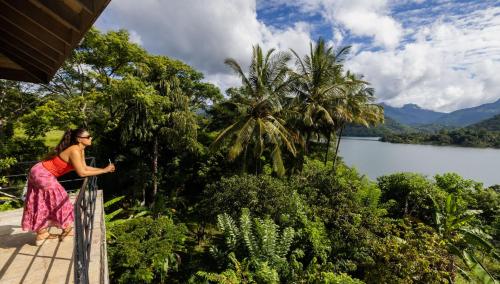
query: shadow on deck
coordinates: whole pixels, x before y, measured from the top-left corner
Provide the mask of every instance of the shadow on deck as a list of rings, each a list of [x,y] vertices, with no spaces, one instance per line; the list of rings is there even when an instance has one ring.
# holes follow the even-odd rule
[[[4,284],[11,283],[74,283],[74,238],[70,237],[61,242],[57,239],[47,240],[40,246],[35,246],[35,233],[22,231],[20,226],[23,210],[17,209],[0,213],[0,283]],[[105,250],[105,232],[103,220],[102,192],[98,191],[96,202],[96,208],[92,234],[93,234],[89,268],[89,283],[107,283],[107,264]],[[50,233],[59,234],[60,230],[56,228],[51,228]]]

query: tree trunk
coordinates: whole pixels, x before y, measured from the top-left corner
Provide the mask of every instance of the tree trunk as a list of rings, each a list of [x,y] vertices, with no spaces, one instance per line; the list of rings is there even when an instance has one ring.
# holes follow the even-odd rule
[[[83,118],[83,124],[86,129],[88,127],[86,110],[87,106],[87,101],[85,98],[84,92],[85,88],[84,89],[85,83],[85,78],[84,73],[82,70],[81,65],[78,65],[78,71],[80,74],[80,95],[82,98],[84,102],[82,108],[81,107],[81,111]]]
[[[140,204],[142,205],[140,206],[145,206],[146,204],[146,183],[144,182],[142,186],[142,200]]]
[[[309,144],[311,133],[311,131],[308,131],[306,136],[305,147],[305,152],[306,154],[309,153]]]
[[[244,153],[243,152],[242,168],[242,172],[245,173],[247,172],[247,148],[249,147],[245,146]]]
[[[154,139],[153,152],[153,164],[152,162],[153,169],[152,167],[153,175],[152,179],[153,181],[152,200],[152,202],[153,206],[155,202],[158,189],[158,155],[159,157],[158,148],[158,138],[156,135]]]
[[[405,205],[404,212],[404,216],[408,216],[408,209],[409,205],[408,198],[408,194],[405,199]]]
[[[325,155],[324,160],[324,165],[326,165],[328,160],[328,156],[329,148],[331,140],[331,132],[328,132],[327,142]]]
[[[335,171],[336,161],[337,161],[338,153],[339,148],[342,135],[343,129],[344,128],[342,125],[339,131],[337,142],[335,153],[333,161],[333,165],[332,167],[333,171]]]
[[[87,102],[88,101],[84,100],[83,106],[82,106],[80,111],[81,111],[83,118],[83,125],[86,129],[88,127],[87,116],[86,112],[87,106]]]

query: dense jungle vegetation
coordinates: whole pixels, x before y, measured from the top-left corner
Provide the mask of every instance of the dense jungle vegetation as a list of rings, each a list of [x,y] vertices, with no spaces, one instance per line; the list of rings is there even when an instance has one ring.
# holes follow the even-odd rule
[[[478,128],[461,128],[463,129],[451,130],[441,130],[435,133],[412,132],[396,134],[385,134],[381,137],[381,141],[385,142],[400,143],[421,144],[444,145],[451,145],[469,147],[481,147],[500,148],[500,131],[490,131],[486,129]]]
[[[450,173],[429,178],[413,173],[395,173],[372,181],[345,165],[338,155],[338,141],[347,125],[375,126],[383,121],[383,109],[374,103],[374,90],[359,76],[346,71],[343,64],[350,48],[334,49],[321,39],[311,45],[309,54],[301,56],[293,51],[264,50],[254,45],[248,69],[230,57],[224,62],[242,81],[242,86],[228,89],[224,97],[218,88],[203,80],[203,74],[184,63],[165,56],[152,55],[130,41],[128,32],[123,30],[103,33],[92,28],[83,41],[49,85],[32,85],[0,80],[0,166],[3,173],[10,173],[17,162],[39,159],[48,152],[44,138],[50,131],[79,126],[86,126],[94,137],[94,145],[87,155],[96,157],[97,163],[104,166],[110,157],[116,162],[117,172],[97,179],[105,195],[109,271],[112,283],[492,283],[500,277],[500,186],[486,188],[481,184]],[[19,200],[3,195],[0,206],[5,209],[23,206]],[[15,182],[2,178],[2,186]]]

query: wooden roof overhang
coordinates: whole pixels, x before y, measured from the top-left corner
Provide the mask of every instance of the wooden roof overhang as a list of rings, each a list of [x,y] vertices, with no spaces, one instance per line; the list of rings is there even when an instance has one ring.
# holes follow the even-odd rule
[[[0,79],[5,79],[38,83],[48,83],[53,77],[64,61],[71,53],[74,48],[78,45],[85,34],[111,0],[0,0]]]

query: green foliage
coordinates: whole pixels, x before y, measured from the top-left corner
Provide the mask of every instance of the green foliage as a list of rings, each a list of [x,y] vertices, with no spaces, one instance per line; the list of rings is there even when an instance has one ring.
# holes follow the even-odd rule
[[[161,217],[157,219],[153,219],[150,217],[138,217],[113,226],[110,231],[115,237],[108,241],[108,252],[110,272],[110,277],[113,282],[122,283],[169,283],[169,273],[178,269],[180,262],[180,257],[178,253],[184,250],[184,244],[186,237],[186,227],[182,224],[175,224],[169,217]]]
[[[339,138],[348,124],[371,126],[383,121],[381,108],[373,104],[374,91],[366,81],[344,69],[343,61],[349,48],[334,49],[321,39],[311,45],[308,56],[296,59],[295,71],[290,68],[290,54],[271,51],[265,53],[256,45],[248,73],[244,73],[238,63],[230,59],[225,62],[243,81],[243,87],[227,89],[227,100],[214,85],[203,81],[203,74],[179,60],[149,54],[140,46],[131,42],[127,30],[103,32],[91,29],[83,41],[49,84],[37,86],[0,80],[0,157],[14,157],[18,160],[35,160],[48,152],[42,141],[33,137],[44,137],[48,130],[76,126],[87,126],[96,138],[88,156],[95,155],[100,162],[115,157],[117,173],[99,177],[99,186],[106,189],[106,197],[119,196],[105,203],[111,281],[121,283],[361,283],[360,278],[370,283],[435,283],[459,280],[457,273],[461,272],[470,281],[489,281],[500,274],[498,258],[500,188],[485,189],[480,184],[453,174],[438,175],[432,180],[416,174],[403,173],[381,177],[376,184],[342,163],[341,159],[329,159],[331,139]],[[402,140],[431,139],[431,143],[473,145],[488,140],[494,144],[500,139],[489,131],[469,129],[403,136]],[[405,131],[405,127],[388,121],[387,128]],[[26,135],[16,137],[13,130],[25,128]],[[18,206],[10,200],[0,206],[4,208]],[[189,225],[174,223],[170,216]],[[434,232],[427,225],[436,226]]]
[[[230,267],[220,274],[216,273],[211,273],[202,271],[198,271],[196,275],[208,281],[216,283],[227,284],[252,283],[268,283],[270,284],[279,283],[279,277],[277,271],[269,267],[266,262],[256,262],[252,263],[247,259],[245,259],[241,262],[236,259],[234,253],[230,253],[228,256],[231,262]]]
[[[425,133],[419,132],[396,134],[392,134],[384,135],[381,139],[381,141],[395,143],[427,144],[438,145],[454,145],[468,147],[485,147],[500,148],[500,131],[489,131],[484,129],[468,128],[463,128],[456,130],[441,130],[436,133]]]
[[[322,272],[320,278],[315,281],[315,283],[326,284],[363,284],[364,282],[360,280],[353,278],[348,275],[344,273],[336,274],[332,272]]]
[[[466,251],[463,251],[463,259],[466,264],[470,270],[472,274],[466,274],[466,276],[470,280],[475,280],[479,282],[477,283],[493,284],[497,283],[495,279],[488,271],[478,259],[472,254]]]
[[[249,208],[252,214],[258,216],[269,216],[275,220],[280,220],[284,223],[293,223],[298,221],[299,215],[304,213],[305,210],[303,201],[294,190],[293,185],[289,183],[285,180],[277,179],[267,175],[262,175],[256,176],[247,174],[220,179],[218,182],[207,186],[203,203],[204,204],[201,208],[203,215],[208,216],[214,219],[217,214],[226,213],[234,218],[238,217],[243,207]]]
[[[10,197],[2,196],[0,196],[0,212],[15,209],[22,208],[24,204],[21,200]]]
[[[473,129],[482,129],[490,131],[500,131],[500,114],[488,119],[487,119],[475,124],[468,126],[468,128]]]
[[[286,266],[286,257],[289,251],[295,232],[291,227],[284,228],[281,234],[278,231],[278,226],[270,219],[251,218],[250,213],[248,209],[243,209],[241,214],[239,227],[230,216],[226,214],[218,215],[217,229],[220,230],[224,237],[226,246],[225,250],[229,252],[234,252],[239,255],[266,262],[273,268],[278,269]],[[240,250],[244,247],[244,251]]]
[[[440,204],[434,200],[435,212],[435,222],[437,231],[450,248],[450,252],[461,258],[467,266],[459,269],[469,278],[478,278],[484,283],[495,283],[495,280],[482,261],[474,257],[474,251],[482,251],[490,256],[497,261],[500,261],[500,256],[496,251],[496,249],[490,242],[491,237],[478,228],[471,225],[472,221],[483,211],[477,210],[472,210],[465,208],[459,206],[459,198],[457,194],[449,193],[444,204]]]
[[[370,128],[362,125],[357,125],[349,124],[344,131],[344,136],[363,137],[380,137],[390,135],[394,133],[399,134],[399,133],[412,132],[416,131],[416,130],[406,125],[402,124],[391,118],[385,115],[384,119],[384,123],[379,125],[375,127]]]
[[[0,161],[0,212],[20,208],[24,205],[23,201],[10,194],[3,193],[1,190],[3,185],[9,185],[9,179],[1,174],[3,171],[9,168],[17,163],[17,159],[10,157],[5,158],[1,158]]]
[[[217,228],[222,234],[224,238],[224,247],[213,247],[211,250],[214,256],[220,258],[220,254],[228,256],[231,263],[228,269],[221,274],[198,272],[197,275],[218,283],[279,283],[279,272],[286,271],[288,266],[287,256],[294,237],[295,232],[292,228],[288,227],[282,230],[280,235],[277,225],[270,219],[251,218],[248,209],[243,209],[241,215],[239,225],[227,214],[222,214],[218,216]],[[235,255],[238,255],[243,258],[243,262],[239,262]]]
[[[32,161],[37,160],[41,158],[47,154],[48,150],[44,143],[42,139],[31,139],[24,137],[13,137],[4,142],[0,141],[0,157],[6,157],[8,156],[16,158],[17,161]]]
[[[410,216],[421,220],[430,224],[433,218],[433,203],[429,196],[440,200],[444,197],[442,191],[422,175],[411,173],[396,173],[391,175],[383,176],[378,178],[378,184],[382,192],[382,196],[381,201],[385,203],[389,206],[388,211],[391,217],[396,218],[401,218],[405,216]]]
[[[0,79],[0,143],[11,138],[14,134],[14,125],[18,120],[19,118],[28,113],[39,104],[39,99],[29,86],[23,83]]]
[[[273,171],[279,176],[284,176],[285,170],[282,154],[282,147],[295,156],[296,152],[295,143],[299,140],[295,132],[288,129],[282,116],[283,108],[283,99],[289,84],[287,76],[289,70],[287,64],[290,59],[290,54],[283,52],[274,53],[274,49],[269,50],[265,55],[258,45],[254,47],[248,77],[242,70],[241,66],[233,59],[226,59],[225,63],[242,79],[243,86],[237,94],[227,104],[233,104],[237,112],[234,123],[222,130],[210,147],[215,150],[220,149],[225,141],[229,140],[229,145],[228,159],[232,161],[242,154],[243,166],[247,166],[247,159],[252,162],[257,173],[261,171],[260,159],[265,153],[271,163]]]
[[[17,163],[17,161],[15,158],[11,157],[7,157],[5,158],[1,158],[0,161],[0,173],[4,170],[9,168],[13,165]],[[0,185],[8,183],[8,179],[6,177],[2,176],[0,176]]]
[[[437,186],[444,190],[448,193],[454,193],[463,195],[469,192],[478,191],[482,189],[482,184],[478,182],[471,180],[463,178],[455,173],[446,173],[442,175],[435,175],[434,179],[435,179]]]
[[[59,129],[69,129],[72,125],[72,113],[67,110],[67,105],[60,101],[48,100],[41,105],[36,107],[33,111],[23,116],[20,120],[21,121],[26,134],[29,138],[42,137],[50,130]]]
[[[439,236],[433,232],[431,228],[421,223],[414,223],[404,220],[397,223],[391,226],[387,234],[382,238],[372,242],[372,247],[374,256],[371,264],[364,268],[365,274],[364,278],[367,282],[374,283],[447,283],[452,276],[448,269],[452,262],[446,246],[441,240]]]

